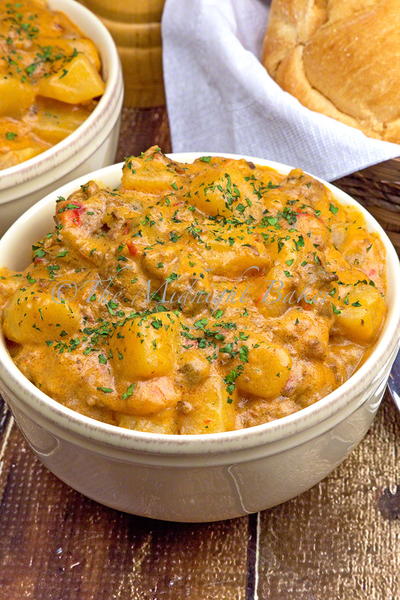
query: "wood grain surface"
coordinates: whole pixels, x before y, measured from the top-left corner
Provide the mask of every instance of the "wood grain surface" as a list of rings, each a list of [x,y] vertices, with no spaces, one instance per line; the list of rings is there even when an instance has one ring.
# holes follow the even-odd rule
[[[398,600],[400,596],[400,488],[399,459],[400,419],[390,399],[386,398],[367,436],[346,461],[321,483],[294,500],[257,515],[214,524],[172,524],[131,516],[104,507],[84,497],[61,482],[43,467],[30,450],[5,407],[0,409],[0,600],[358,600]],[[118,158],[142,151],[153,142],[170,151],[166,111],[160,108],[143,110],[125,109]]]

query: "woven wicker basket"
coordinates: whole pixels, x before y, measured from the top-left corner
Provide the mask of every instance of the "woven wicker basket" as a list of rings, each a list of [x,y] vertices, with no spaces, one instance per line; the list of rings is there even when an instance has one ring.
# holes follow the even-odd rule
[[[400,158],[379,163],[363,170],[354,173],[338,180],[334,183],[363,204],[377,219],[386,231],[399,252],[400,252]]]
[[[123,68],[125,89],[125,105],[140,107],[161,106],[165,104],[165,98],[162,68],[161,17],[165,0],[81,0],[81,3],[97,14],[109,30],[117,44]]]

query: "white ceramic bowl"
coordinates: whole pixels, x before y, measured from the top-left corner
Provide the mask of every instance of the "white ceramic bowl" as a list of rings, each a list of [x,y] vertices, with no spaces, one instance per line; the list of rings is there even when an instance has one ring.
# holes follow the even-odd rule
[[[378,232],[386,248],[389,310],[384,329],[372,354],[361,367],[345,384],[317,403],[285,418],[244,430],[223,433],[185,436],[152,434],[127,430],[93,420],[64,407],[43,393],[24,377],[11,360],[4,343],[0,338],[0,389],[12,409],[18,424],[34,451],[46,466],[61,479],[82,493],[106,505],[131,513],[165,520],[198,522],[225,519],[265,509],[294,497],[316,484],[341,462],[366,433],[379,406],[399,343],[400,311],[400,267],[396,253],[387,236],[370,214],[344,193],[325,183],[342,203],[358,206],[365,216],[369,230]],[[32,243],[53,228],[53,216],[57,195],[66,197],[89,179],[99,180],[111,186],[117,186],[122,172],[120,164],[108,167],[69,183],[37,203],[15,223],[0,241],[0,265],[16,269],[23,269],[30,261]],[[285,174],[291,169],[287,166],[251,157],[244,157],[258,164],[271,166]],[[190,162],[201,154],[173,154],[177,160]]]
[[[64,12],[95,44],[100,52],[106,86],[105,92],[95,109],[84,123],[70,135],[56,145],[31,159],[20,164],[0,171],[0,235],[27,209],[52,190],[76,177],[114,162],[119,133],[120,117],[123,98],[123,86],[122,73],[117,49],[109,32],[97,17],[86,8],[73,0],[48,0],[49,7]]]

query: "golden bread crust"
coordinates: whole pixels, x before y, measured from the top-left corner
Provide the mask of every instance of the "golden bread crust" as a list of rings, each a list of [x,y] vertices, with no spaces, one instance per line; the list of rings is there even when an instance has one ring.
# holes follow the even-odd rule
[[[264,41],[263,62],[270,74],[282,88],[298,98],[301,103],[312,110],[320,112],[361,130],[369,136],[400,144],[400,0],[273,0],[268,29]]]

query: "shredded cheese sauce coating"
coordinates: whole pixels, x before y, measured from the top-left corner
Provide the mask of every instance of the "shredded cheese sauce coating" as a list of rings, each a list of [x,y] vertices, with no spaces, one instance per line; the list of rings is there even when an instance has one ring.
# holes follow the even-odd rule
[[[96,106],[97,100],[104,92],[104,83],[100,73],[101,64],[98,52],[93,42],[84,36],[65,14],[50,10],[43,0],[15,2],[0,0],[0,169],[8,168],[34,157],[65,138],[84,122]]]
[[[203,156],[192,164],[174,163],[155,146],[140,156],[126,159],[120,186],[114,190],[92,180],[67,198],[57,198],[55,230],[33,245],[33,262],[22,274],[0,269],[0,301],[3,329],[16,365],[39,388],[68,407],[101,421],[141,431],[185,434],[212,433],[248,427],[284,417],[319,400],[347,380],[367,356],[378,337],[386,315],[385,251],[378,235],[368,232],[360,211],[341,204],[324,185],[297,169],[286,175],[245,161]]]

